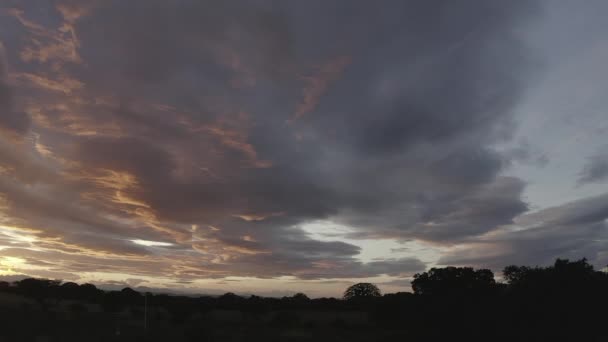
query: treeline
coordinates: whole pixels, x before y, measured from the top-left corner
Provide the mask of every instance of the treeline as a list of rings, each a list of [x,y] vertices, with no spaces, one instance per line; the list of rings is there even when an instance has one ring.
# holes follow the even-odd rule
[[[72,333],[79,338],[96,339],[88,335],[94,330],[98,340],[137,340],[154,341],[167,340],[184,341],[237,340],[245,337],[249,340],[308,340],[391,341],[397,338],[425,341],[452,339],[507,341],[608,341],[608,330],[605,326],[608,309],[608,274],[594,269],[585,259],[573,261],[559,259],[550,267],[508,266],[502,272],[502,281],[498,282],[490,270],[461,267],[434,268],[414,276],[412,283],[413,293],[405,292],[382,295],[375,285],[363,283],[347,288],[343,298],[323,298],[311,299],[302,293],[282,298],[244,297],[229,293],[217,297],[205,296],[194,297],[141,293],[129,288],[118,291],[102,291],[93,285],[40,279],[25,279],[12,283],[0,282],[0,292],[29,299],[32,304],[17,306],[0,318],[5,322],[13,322],[12,326],[0,332],[0,341],[4,335],[16,338],[21,325],[38,326],[39,331],[69,342]],[[291,331],[301,331],[300,338],[283,335]],[[319,317],[331,317],[325,321]]]

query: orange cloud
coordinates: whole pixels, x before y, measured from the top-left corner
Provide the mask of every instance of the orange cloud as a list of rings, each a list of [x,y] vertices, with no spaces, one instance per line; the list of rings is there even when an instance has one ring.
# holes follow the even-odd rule
[[[64,75],[60,75],[56,80],[46,77],[30,73],[18,73],[10,76],[10,77],[18,82],[27,83],[25,84],[46,90],[61,92],[67,95],[71,94],[74,91],[83,88],[84,84],[80,81]]]
[[[275,212],[277,213],[261,214],[246,214],[232,215],[235,217],[241,218],[242,220],[250,222],[253,221],[261,221],[271,217],[280,216],[284,215],[286,213],[282,212]]]
[[[64,22],[58,29],[50,29],[29,20],[24,16],[24,11],[17,9],[11,9],[7,12],[18,20],[32,35],[29,42],[31,44],[23,49],[20,54],[23,61],[27,62],[36,61],[40,63],[53,62],[65,63],[63,62],[81,63],[82,61],[78,51],[79,44],[73,29],[70,23]]]
[[[218,62],[223,65],[228,67],[236,74],[230,81],[231,86],[238,88],[254,86],[256,83],[254,72],[250,67],[245,64],[237,52],[225,46],[219,46],[214,49],[214,51]]]
[[[303,101],[298,105],[294,114],[290,120],[292,122],[299,119],[316,108],[321,98],[326,92],[331,84],[337,80],[343,72],[346,67],[351,63],[351,58],[347,56],[341,56],[323,65],[312,75],[303,77],[303,79],[307,84],[303,91]]]
[[[76,3],[60,3],[56,5],[57,12],[58,11],[68,23],[73,23],[90,12],[92,7],[90,4]]]
[[[103,102],[96,98],[88,98],[71,95],[69,96],[61,96],[47,99],[31,98],[24,101],[24,111],[29,114],[36,126],[56,131],[70,134],[78,136],[91,136],[96,135],[116,137],[124,135],[124,128],[119,125],[113,120],[99,120],[100,117],[107,116],[114,109],[110,104]],[[85,113],[90,115],[83,115]]]
[[[217,138],[224,146],[240,152],[245,156],[248,162],[248,166],[256,168],[268,168],[272,166],[272,162],[267,160],[260,160],[254,147],[248,141],[248,135],[247,131],[249,123],[248,122],[248,117],[246,113],[240,112],[236,120],[221,120],[213,124],[203,125],[194,131],[204,131]]]

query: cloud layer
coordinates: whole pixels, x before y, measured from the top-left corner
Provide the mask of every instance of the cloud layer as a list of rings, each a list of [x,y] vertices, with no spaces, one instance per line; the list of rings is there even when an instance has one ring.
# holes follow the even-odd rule
[[[310,222],[329,221],[353,228],[345,239],[393,239],[453,248],[502,230],[529,209],[522,195],[526,182],[502,173],[516,156],[494,147],[511,139],[517,123],[513,113],[534,68],[532,54],[519,35],[540,9],[534,2],[468,1],[458,4],[446,1],[388,1],[380,7],[366,1],[182,1],[145,1],[55,1],[53,6],[32,1],[10,3],[2,9],[4,51],[0,65],[0,126],[4,132],[0,144],[0,190],[6,243],[1,253],[26,260],[31,272],[43,269],[75,275],[81,271],[169,278],[178,281],[235,276],[266,278],[293,277],[301,280],[387,276],[406,277],[427,267],[415,254],[364,262],[358,257],[362,247],[345,241],[318,241],[302,228]],[[515,235],[523,241],[534,241],[540,230]],[[136,244],[132,240],[165,242],[156,246]],[[548,241],[559,232],[550,231]],[[44,260],[53,265],[38,266]]]
[[[597,183],[602,182],[608,180],[608,152],[604,149],[594,155],[588,160],[580,174],[579,184],[592,183]]]

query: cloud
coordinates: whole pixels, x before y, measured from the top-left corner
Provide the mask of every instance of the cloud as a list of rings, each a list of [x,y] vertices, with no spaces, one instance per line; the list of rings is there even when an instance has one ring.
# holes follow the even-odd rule
[[[579,185],[590,183],[596,183],[601,182],[608,179],[608,152],[599,152],[594,155],[588,159],[583,169],[580,173],[580,176],[578,180]]]
[[[319,102],[321,97],[327,90],[330,84],[336,80],[350,62],[350,58],[346,57],[341,57],[334,60],[321,66],[316,74],[304,78],[308,85],[304,90],[302,103],[297,107],[292,119],[292,121],[300,118],[309,112],[315,109]]]
[[[516,146],[505,151],[505,157],[507,161],[533,165],[533,166],[542,167],[546,166],[549,162],[548,156],[540,151],[529,143],[527,140],[523,140]]]
[[[537,6],[532,2],[498,2],[472,1],[465,4],[388,1],[381,7],[364,1],[248,2],[185,1],[181,2],[149,1],[56,2],[57,7],[41,14],[26,4],[17,3],[9,29],[28,39],[6,40],[17,57],[12,74],[16,89],[0,88],[3,107],[16,95],[27,116],[2,116],[0,124],[22,133],[30,129],[37,140],[16,150],[11,142],[0,141],[4,172],[0,174],[0,193],[10,202],[2,211],[7,225],[35,230],[36,242],[44,251],[26,256],[32,260],[61,260],[56,270],[76,273],[88,270],[150,276],[166,274],[180,281],[231,276],[273,277],[290,276],[302,279],[352,278],[385,275],[400,277],[426,268],[415,256],[364,263],[358,259],[362,247],[342,241],[313,240],[301,227],[310,221],[327,220],[353,227],[353,238],[388,238],[404,241],[414,239],[450,246],[496,231],[529,209],[522,197],[524,181],[501,174],[510,161],[522,157],[497,150],[494,146],[510,139],[517,124],[513,114],[532,71],[530,52],[521,40],[521,27],[536,17]],[[172,246],[137,245],[131,241],[163,241]],[[31,117],[31,123],[14,124],[18,118]],[[142,260],[153,255],[154,263]]]
[[[13,89],[8,82],[8,70],[5,51],[2,42],[0,42],[0,122],[0,129],[14,134],[21,135],[26,133],[30,125],[30,118],[24,113],[20,112],[15,109]]]
[[[579,259],[585,257],[599,269],[608,263],[608,255],[604,249],[608,240],[608,195],[604,194],[599,196],[576,201],[521,216],[517,221],[515,226],[505,227],[499,231],[477,239],[445,255],[439,260],[439,264],[470,264],[499,270],[503,267],[512,264],[529,264],[546,265],[550,264],[557,258]]]

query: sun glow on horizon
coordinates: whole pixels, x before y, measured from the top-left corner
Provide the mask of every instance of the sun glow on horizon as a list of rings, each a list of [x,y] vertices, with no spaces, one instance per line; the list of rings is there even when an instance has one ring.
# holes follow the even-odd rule
[[[26,260],[21,258],[8,256],[2,256],[4,257],[0,257],[0,276],[17,275],[22,273],[20,273],[15,271],[13,270],[26,262]]]

